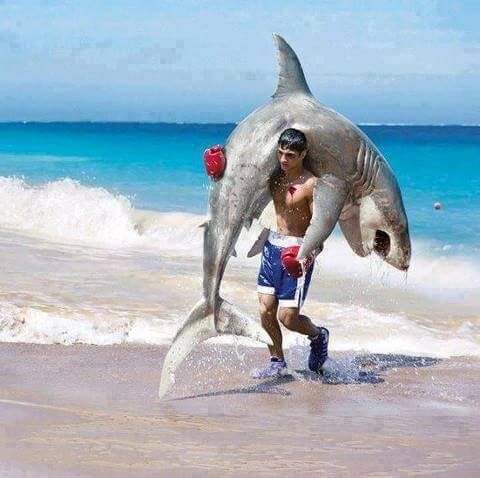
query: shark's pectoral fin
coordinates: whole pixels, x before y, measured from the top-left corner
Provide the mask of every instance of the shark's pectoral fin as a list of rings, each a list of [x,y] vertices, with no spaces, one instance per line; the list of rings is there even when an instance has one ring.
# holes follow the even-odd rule
[[[370,252],[369,250],[365,250],[363,243],[360,225],[360,206],[353,204],[351,204],[344,208],[339,219],[340,227],[344,235],[352,250],[358,255],[362,257],[367,256]]]
[[[248,252],[247,255],[248,258],[253,257],[258,254],[262,252],[265,243],[268,237],[270,231],[271,230],[267,228],[263,228],[262,231]]]
[[[331,174],[327,174],[318,178],[313,194],[313,212],[311,222],[306,232],[303,244],[300,249],[298,257],[302,259],[311,253],[316,249],[323,247],[323,243],[332,232],[338,220],[348,194],[348,187],[346,182]]]

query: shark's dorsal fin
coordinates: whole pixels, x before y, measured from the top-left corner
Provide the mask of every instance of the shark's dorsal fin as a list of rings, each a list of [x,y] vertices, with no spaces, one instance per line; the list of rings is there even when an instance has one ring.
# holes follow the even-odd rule
[[[287,42],[278,34],[273,34],[277,49],[278,61],[280,70],[277,89],[273,97],[283,96],[293,93],[303,93],[311,96],[311,92],[306,82],[302,67],[296,54]]]

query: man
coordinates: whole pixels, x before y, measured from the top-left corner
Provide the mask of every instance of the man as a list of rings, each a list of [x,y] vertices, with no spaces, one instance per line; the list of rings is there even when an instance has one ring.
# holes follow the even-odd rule
[[[257,284],[259,299],[261,323],[272,339],[274,345],[269,347],[271,357],[270,362],[265,369],[255,374],[255,379],[282,375],[288,372],[282,347],[282,335],[278,320],[288,329],[307,336],[310,340],[311,349],[309,357],[309,369],[319,373],[328,356],[329,331],[325,328],[315,326],[308,317],[299,313],[306,296],[313,270],[314,257],[310,257],[300,263],[296,258],[312,216],[313,191],[317,178],[309,171],[304,168],[303,162],[307,152],[307,139],[301,131],[292,128],[284,131],[280,136],[278,143],[278,158],[281,170],[270,181],[270,188],[275,208],[277,224],[277,232],[270,231],[268,238],[264,244]]]

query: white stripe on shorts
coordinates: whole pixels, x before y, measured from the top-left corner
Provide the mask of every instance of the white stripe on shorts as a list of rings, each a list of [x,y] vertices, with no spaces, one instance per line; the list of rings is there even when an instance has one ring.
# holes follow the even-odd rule
[[[268,240],[272,245],[280,247],[289,247],[298,245],[299,247],[303,242],[303,237],[289,236],[283,235],[278,233],[274,231],[270,231],[268,238]]]
[[[304,273],[301,277],[297,279],[297,285],[294,299],[279,299],[279,307],[299,308],[303,305],[304,299],[305,275],[305,270]]]
[[[264,294],[273,295],[275,295],[275,291],[274,287],[270,287],[261,285],[257,285],[257,292]]]

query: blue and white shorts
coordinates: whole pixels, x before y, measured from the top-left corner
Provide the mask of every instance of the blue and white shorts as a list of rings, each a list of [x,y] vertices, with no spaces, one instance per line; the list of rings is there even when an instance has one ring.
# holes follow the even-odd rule
[[[304,275],[298,278],[292,277],[281,264],[281,252],[284,247],[299,246],[303,243],[303,238],[283,235],[270,231],[268,238],[264,244],[260,269],[257,281],[257,289],[258,293],[273,295],[277,297],[280,307],[300,308],[303,304],[307,294],[314,266],[313,262]]]

